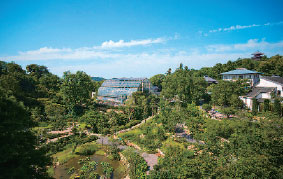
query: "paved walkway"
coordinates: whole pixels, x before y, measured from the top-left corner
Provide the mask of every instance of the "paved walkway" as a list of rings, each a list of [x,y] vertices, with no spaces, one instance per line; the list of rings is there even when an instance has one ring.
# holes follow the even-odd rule
[[[147,163],[150,168],[150,170],[153,170],[154,164],[155,166],[158,162],[158,156],[155,154],[148,154],[147,152],[143,152],[137,148],[135,147],[134,147],[136,151],[136,152],[141,153],[141,155]],[[108,136],[100,136],[98,140],[97,138],[97,143],[105,145],[111,145],[114,143],[109,140]],[[118,147],[119,149],[124,150],[128,148],[130,146],[122,145],[118,145]]]
[[[150,170],[151,170],[155,169],[153,168],[155,164],[156,165],[158,162],[158,156],[155,154],[149,154],[145,152],[144,151],[141,155],[145,160],[150,168]]]
[[[121,130],[115,133],[115,135],[119,135],[117,134],[127,132],[136,128],[137,128],[148,120],[152,119],[154,116],[151,116],[143,120],[139,123],[137,125],[133,126],[132,127],[127,129]]]
[[[185,140],[191,143],[196,143],[197,141],[196,140],[192,138],[192,136],[186,133],[185,132],[185,131],[181,132],[176,132],[176,136],[179,137],[184,137],[182,138],[187,139]]]
[[[136,151],[137,152],[141,154],[141,155],[147,163],[147,164],[150,168],[150,170],[153,170],[154,164],[155,166],[158,162],[158,156],[155,154],[150,154],[146,152],[142,152],[140,149],[140,147],[135,144],[138,147],[134,147]],[[119,131],[114,134],[117,135],[117,134],[127,132],[136,128],[137,128],[148,120],[152,119],[155,116],[152,116],[148,118],[143,120],[138,124],[130,128]],[[113,144],[109,139],[107,136],[99,136],[99,139],[97,139],[97,143],[102,144],[102,143],[106,145],[111,145]],[[118,148],[121,148],[119,149],[124,150],[130,146],[131,146],[132,143],[129,142],[127,145],[129,146],[123,145],[118,145]]]

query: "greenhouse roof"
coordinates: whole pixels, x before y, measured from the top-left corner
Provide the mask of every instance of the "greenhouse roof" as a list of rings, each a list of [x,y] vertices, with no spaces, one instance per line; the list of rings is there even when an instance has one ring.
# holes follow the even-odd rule
[[[109,87],[124,88],[122,87],[131,88],[136,88],[140,87],[140,86],[142,82],[142,81],[147,80],[149,79],[143,78],[120,78],[118,79],[113,79],[107,80],[102,83],[101,87]]]

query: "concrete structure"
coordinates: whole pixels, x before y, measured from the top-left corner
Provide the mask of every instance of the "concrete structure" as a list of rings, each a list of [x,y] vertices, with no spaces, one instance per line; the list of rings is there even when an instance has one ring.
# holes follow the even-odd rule
[[[259,74],[261,74],[260,72],[252,71],[253,70],[248,70],[245,68],[238,68],[235,70],[230,71],[222,73],[221,72],[222,78],[223,80],[230,81],[235,81],[239,79],[247,79],[250,83],[251,86],[253,86],[259,82]]]
[[[249,109],[252,109],[252,99],[255,98],[256,98],[258,102],[263,102],[265,98],[271,100],[273,95],[274,96],[283,97],[283,79],[282,77],[274,76],[268,77],[270,76],[260,76],[260,80],[255,86],[250,93],[249,93],[245,96],[240,96],[240,98],[245,104]]]

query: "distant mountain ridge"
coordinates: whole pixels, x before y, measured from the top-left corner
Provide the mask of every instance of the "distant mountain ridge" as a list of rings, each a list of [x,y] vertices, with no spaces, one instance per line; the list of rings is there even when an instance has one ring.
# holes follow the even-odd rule
[[[102,81],[106,79],[102,77],[101,77],[92,77],[90,78],[94,81]]]

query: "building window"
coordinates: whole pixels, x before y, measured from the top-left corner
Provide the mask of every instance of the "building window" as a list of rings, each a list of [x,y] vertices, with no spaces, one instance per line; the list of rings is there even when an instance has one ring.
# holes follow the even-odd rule
[[[243,75],[239,75],[239,79],[243,79]]]

